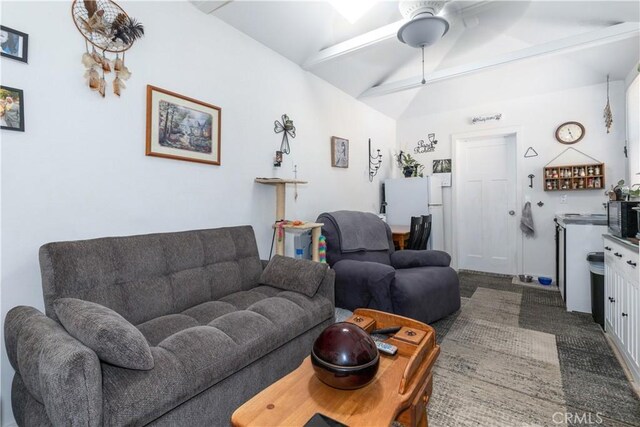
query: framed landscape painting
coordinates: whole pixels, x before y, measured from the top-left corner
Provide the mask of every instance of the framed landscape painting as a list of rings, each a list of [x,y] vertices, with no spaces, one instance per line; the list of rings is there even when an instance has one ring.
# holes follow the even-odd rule
[[[0,26],[0,41],[1,55],[10,58],[26,63],[28,59],[28,34],[4,26]]]
[[[344,168],[348,168],[349,164],[349,140],[335,136],[331,138],[331,166],[334,167]]]
[[[24,132],[25,128],[24,111],[24,97],[23,90],[0,85],[0,129],[19,131]]]
[[[147,85],[147,128],[146,155],[216,165],[220,165],[221,113],[221,108],[156,87]]]

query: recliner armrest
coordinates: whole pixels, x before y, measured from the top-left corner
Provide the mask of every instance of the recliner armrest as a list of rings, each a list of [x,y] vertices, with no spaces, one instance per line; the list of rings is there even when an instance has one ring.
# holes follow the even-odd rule
[[[377,309],[383,311],[392,312],[391,293],[391,286],[395,278],[395,269],[389,265],[373,262],[344,259],[332,265],[336,273],[336,291],[337,299],[344,301],[350,301],[349,306],[343,308],[351,310],[361,307],[367,307]],[[339,298],[337,294],[341,294]]]
[[[447,252],[436,250],[400,250],[391,254],[391,263],[394,268],[399,269],[434,266],[446,267],[450,265],[451,257]]]

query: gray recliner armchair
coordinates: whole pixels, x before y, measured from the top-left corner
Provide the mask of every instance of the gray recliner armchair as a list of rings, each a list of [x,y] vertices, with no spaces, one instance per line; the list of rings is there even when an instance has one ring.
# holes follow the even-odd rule
[[[445,252],[432,250],[409,250],[395,251],[389,226],[374,214],[355,211],[336,211],[319,215],[317,222],[323,223],[322,232],[326,238],[327,248],[327,262],[336,273],[335,286],[336,306],[351,310],[362,307],[370,308],[397,314],[427,323],[431,323],[457,311],[460,307],[460,291],[457,273],[450,266],[451,256]]]

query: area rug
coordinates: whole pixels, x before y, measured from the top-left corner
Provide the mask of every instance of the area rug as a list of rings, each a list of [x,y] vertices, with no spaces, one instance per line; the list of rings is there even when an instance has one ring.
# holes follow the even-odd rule
[[[460,311],[433,324],[442,351],[434,369],[433,393],[428,410],[430,427],[475,426],[551,426],[574,425],[640,426],[640,402],[600,328],[589,315],[565,312],[560,293],[512,284],[510,278],[460,272],[462,303]],[[337,318],[345,318],[349,312],[337,310]]]

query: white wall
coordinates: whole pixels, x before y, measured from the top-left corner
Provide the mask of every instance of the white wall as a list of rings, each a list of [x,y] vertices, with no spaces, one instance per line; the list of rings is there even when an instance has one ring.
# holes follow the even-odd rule
[[[109,236],[251,224],[256,231],[261,257],[268,257],[271,238],[271,224],[275,215],[275,189],[254,183],[254,178],[268,176],[293,177],[292,164],[298,164],[299,178],[309,180],[309,185],[299,186],[299,201],[293,201],[293,188],[288,190],[287,217],[313,220],[323,211],[341,209],[379,211],[379,182],[387,175],[391,148],[395,146],[395,121],[365,106],[212,16],[205,15],[186,2],[119,2],[131,16],[138,18],[145,25],[146,35],[126,56],[127,64],[133,74],[120,100],[109,92],[105,100],[84,86],[81,58],[85,44],[69,17],[70,2],[2,2],[2,24],[29,34],[29,65],[2,58],[2,84],[25,89],[26,133],[1,131],[2,183],[2,320],[10,308],[22,304],[43,308],[37,248],[46,242]],[[148,83],[222,107],[222,163],[221,167],[144,156],[146,107],[145,90]],[[291,141],[292,155],[286,156],[282,169],[273,171],[272,159],[281,137],[273,133],[273,122],[287,112],[297,126],[297,137]],[[351,140],[349,169],[330,168],[330,137],[334,134]],[[2,345],[2,426],[11,423],[10,385],[13,374]],[[367,140],[386,155],[384,164],[373,184],[368,181]]]
[[[586,127],[586,137],[573,147],[606,163],[606,187],[625,177],[625,159],[623,153],[625,137],[625,89],[623,81],[611,82],[611,106],[615,120],[610,134],[606,133],[603,116],[603,111],[606,101],[606,84],[601,84],[539,95],[492,102],[489,95],[486,104],[460,109],[424,115],[420,113],[423,103],[437,103],[439,99],[429,98],[427,87],[423,98],[418,97],[398,121],[398,139],[400,148],[412,152],[418,140],[425,139],[428,133],[435,133],[438,143],[435,152],[415,155],[430,171],[432,159],[451,158],[451,143],[452,135],[477,131],[510,127],[519,128],[521,137],[518,142],[518,172],[523,196],[516,209],[519,216],[525,197],[531,201],[537,233],[535,239],[525,239],[523,252],[524,262],[523,272],[536,275],[555,276],[553,215],[557,212],[588,212],[605,213],[602,203],[606,201],[603,191],[544,192],[542,186],[542,173],[544,165],[568,147],[555,141],[554,134],[558,125],[567,121],[579,121]],[[452,252],[452,230],[454,226],[451,214],[452,198],[451,188],[444,188],[445,225],[445,246],[447,251]],[[472,125],[469,120],[476,114],[503,112],[503,121]],[[539,153],[538,157],[523,159],[524,153],[530,145]],[[534,189],[528,189],[528,174],[535,174]],[[462,82],[460,87],[470,91],[475,90]],[[561,204],[561,196],[567,194],[567,204]],[[541,200],[545,206],[539,207],[535,204]]]
[[[627,167],[627,182],[631,184],[640,184],[640,89],[640,79],[639,74],[640,64],[635,64],[628,74],[625,80],[626,94],[627,134],[627,142],[629,153]]]

